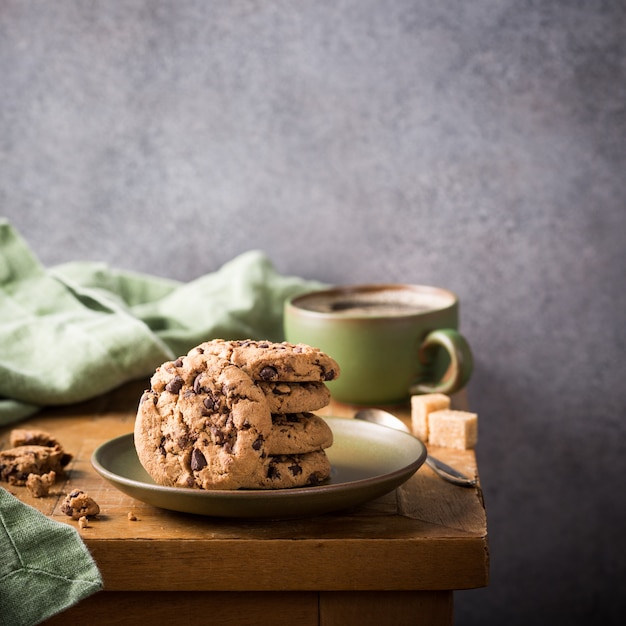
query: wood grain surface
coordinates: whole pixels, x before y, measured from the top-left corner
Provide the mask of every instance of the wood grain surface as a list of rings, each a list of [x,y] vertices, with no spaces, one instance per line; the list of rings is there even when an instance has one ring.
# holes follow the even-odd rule
[[[405,599],[396,606],[422,606],[423,614],[434,613],[432,623],[450,623],[453,590],[486,586],[489,572],[486,514],[480,487],[466,489],[445,482],[425,466],[396,491],[352,509],[301,519],[256,521],[205,517],[159,509],[125,495],[100,477],[91,466],[91,456],[96,447],[109,439],[133,431],[136,406],[147,382],[139,381],[80,405],[47,409],[18,426],[44,429],[58,437],[66,450],[74,455],[67,479],[56,484],[47,498],[33,498],[25,487],[6,486],[15,495],[53,519],[78,527],[78,523],[62,513],[59,506],[70,489],[81,488],[99,503],[102,513],[79,531],[103,574],[106,592],[81,603],[81,607],[109,602],[146,607],[144,615],[178,605],[211,604],[216,618],[223,593],[244,592],[245,602],[262,603],[281,598],[272,614],[280,624],[280,611],[297,616],[290,604],[293,600],[300,609],[310,603],[319,619],[326,614],[325,624],[367,623],[377,612],[368,603],[383,607],[391,596],[375,601],[377,592],[392,592]],[[473,477],[478,474],[473,450],[431,449],[432,453]],[[355,407],[333,403],[318,413],[323,415],[352,416]],[[393,412],[407,422],[410,416],[408,407],[393,407]],[[10,428],[0,429],[0,445],[7,446]],[[244,601],[238,596],[228,595],[228,603]],[[363,602],[355,604],[352,594],[357,593]],[[307,624],[303,618],[290,623]]]

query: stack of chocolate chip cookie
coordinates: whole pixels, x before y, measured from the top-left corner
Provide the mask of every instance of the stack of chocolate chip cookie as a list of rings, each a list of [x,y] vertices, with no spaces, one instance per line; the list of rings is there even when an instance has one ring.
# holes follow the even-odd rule
[[[332,444],[332,432],[324,420],[311,412],[328,405],[330,395],[325,383],[338,377],[340,368],[333,359],[318,349],[302,344],[214,340],[195,347],[187,355],[161,365],[151,379],[151,388],[142,395],[135,425],[135,445],[140,462],[158,484],[201,489],[277,489],[319,484],[330,476],[330,464],[324,450]]]

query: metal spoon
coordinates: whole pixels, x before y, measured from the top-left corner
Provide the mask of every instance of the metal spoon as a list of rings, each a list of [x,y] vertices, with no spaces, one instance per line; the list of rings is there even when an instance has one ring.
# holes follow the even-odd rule
[[[371,422],[387,427],[392,428],[406,432],[410,434],[410,430],[401,420],[390,413],[381,409],[373,408],[368,408],[357,411],[353,418]],[[469,478],[457,470],[428,454],[425,463],[442,478],[454,484],[466,487],[474,487],[477,480]]]

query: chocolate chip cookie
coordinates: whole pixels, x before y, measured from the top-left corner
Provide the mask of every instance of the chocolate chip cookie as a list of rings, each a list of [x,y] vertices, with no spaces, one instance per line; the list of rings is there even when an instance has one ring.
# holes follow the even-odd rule
[[[272,428],[264,443],[269,455],[288,455],[312,452],[330,447],[334,441],[332,431],[326,422],[320,417],[312,413],[295,413],[291,414],[272,414]]]
[[[135,445],[140,462],[158,484],[191,488],[214,489],[236,489],[255,485],[259,482],[263,469],[263,461],[267,456],[264,445],[265,437],[271,429],[271,414],[264,395],[245,372],[224,359],[211,354],[197,353],[189,357],[166,363],[158,368],[151,380],[151,389],[144,394],[140,402],[135,427]]]
[[[274,382],[268,382],[256,381],[257,385],[264,393],[272,414],[285,414],[315,411],[328,405],[330,398],[330,393],[327,386],[322,382],[307,381],[298,383]]]
[[[265,489],[282,489],[307,486],[316,486],[329,478],[331,473],[331,466],[327,456],[323,450],[294,455],[271,455],[266,458],[263,465],[263,472],[258,481],[252,488]]]
[[[201,344],[190,351],[189,356],[197,352],[217,355],[242,369],[255,381],[301,382],[305,381],[326,382],[336,379],[340,372],[338,364],[330,356],[318,349],[304,344],[278,343],[248,340],[238,341],[227,341],[218,339]]]

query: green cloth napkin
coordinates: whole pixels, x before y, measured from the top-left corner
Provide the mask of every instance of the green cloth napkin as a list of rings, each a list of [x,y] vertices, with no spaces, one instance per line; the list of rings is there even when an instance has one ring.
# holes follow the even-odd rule
[[[69,607],[84,598],[102,589],[102,578],[92,558],[77,532],[73,527],[51,520],[36,510],[22,503],[0,486],[0,626],[27,626],[36,624]]]
[[[113,269],[104,264],[89,262],[75,262],[45,269],[14,228],[5,220],[0,219],[0,427],[24,419],[44,406],[73,403],[102,394],[128,381],[151,375],[158,364],[184,354],[200,342],[214,338],[236,339],[253,338],[277,341],[282,339],[282,312],[284,300],[292,295],[322,287],[322,283],[279,275],[261,251],[249,251],[237,257],[218,270],[187,283]]]
[[[324,287],[323,283],[279,275],[263,252],[253,251],[242,254],[214,272],[187,283],[113,269],[103,264],[79,261],[46,269],[8,221],[0,218],[0,427],[23,420],[45,406],[73,403],[100,395],[128,381],[151,375],[157,366],[189,351],[194,346],[210,338],[283,340],[282,319],[284,299],[299,293]],[[0,625],[36,624],[101,588],[98,570],[79,535],[69,526],[52,521],[0,488]]]

